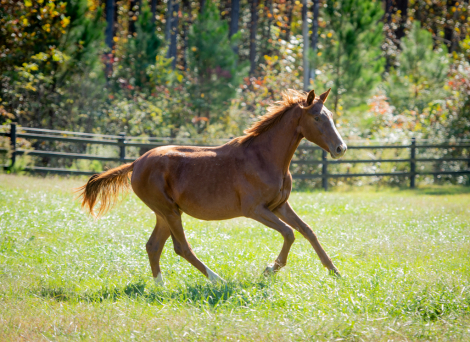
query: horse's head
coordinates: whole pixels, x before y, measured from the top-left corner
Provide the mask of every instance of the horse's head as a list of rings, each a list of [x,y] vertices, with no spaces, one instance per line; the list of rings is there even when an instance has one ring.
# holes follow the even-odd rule
[[[310,91],[307,97],[305,106],[300,105],[303,111],[300,123],[301,132],[306,139],[316,144],[326,151],[329,152],[333,159],[337,159],[341,157],[345,154],[347,147],[337,130],[333,121],[333,114],[326,108],[325,103],[331,89],[330,89],[316,98],[314,90]]]

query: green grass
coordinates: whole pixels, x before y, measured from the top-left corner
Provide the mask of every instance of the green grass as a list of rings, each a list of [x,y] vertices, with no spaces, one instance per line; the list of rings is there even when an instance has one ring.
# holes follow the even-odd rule
[[[82,184],[83,180],[50,179],[0,175],[0,341],[33,340],[126,340],[149,341],[271,340],[276,341],[319,340],[375,341],[434,340],[470,341],[470,190],[462,187],[429,188],[413,191],[383,190],[293,193],[290,200],[294,208],[312,227],[344,277],[340,279],[328,275],[309,243],[297,233],[287,266],[275,276],[266,278],[261,275],[266,265],[274,260],[281,248],[281,235],[253,221],[244,218],[227,221],[205,222],[184,215],[186,234],[198,257],[228,281],[225,285],[212,285],[193,267],[174,253],[170,239],[167,244],[161,260],[166,285],[163,289],[154,286],[144,245],[154,226],[154,214],[131,193],[105,217],[96,222],[81,211],[71,192],[72,188]]]

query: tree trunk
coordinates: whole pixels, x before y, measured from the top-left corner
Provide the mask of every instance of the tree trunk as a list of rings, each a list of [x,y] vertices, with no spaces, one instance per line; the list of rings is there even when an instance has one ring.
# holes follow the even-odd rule
[[[313,13],[312,28],[311,43],[314,54],[315,57],[317,52],[318,46],[317,48],[318,42],[318,30],[319,4],[319,0],[313,0],[312,11]],[[315,65],[312,65],[310,72],[310,78],[315,81],[316,73]]]
[[[391,23],[393,10],[393,0],[384,0],[385,14],[384,12],[385,20],[389,25]]]
[[[251,14],[250,37],[250,75],[253,75],[255,70],[256,64],[255,65],[256,55],[256,38],[258,18],[258,0],[251,0]]]
[[[303,85],[304,91],[309,90],[309,63],[308,59],[309,47],[309,37],[307,15],[308,15],[307,0],[302,0],[302,24],[303,46]]]
[[[172,10],[171,8],[170,23],[170,44],[168,52],[168,58],[173,58],[172,63],[172,67],[174,70],[176,66],[177,44],[177,37],[178,19],[179,3],[173,3]]]
[[[238,32],[239,16],[240,5],[239,0],[232,0],[231,3],[231,14],[230,25],[229,36],[230,38],[235,34]],[[235,53],[238,53],[238,47],[235,43],[232,47],[232,48]]]
[[[200,2],[200,6],[199,13],[202,13],[204,10],[205,4],[205,0],[201,0]]]
[[[271,28],[273,21],[274,17],[273,6],[273,0],[268,0],[268,11],[269,9],[268,20],[267,45],[268,47],[270,43],[269,41],[271,38]],[[271,49],[266,48],[267,55],[271,53]]]
[[[115,4],[115,0],[106,0],[105,8],[106,18],[107,24],[105,32],[105,42],[109,50],[109,51],[106,57],[106,73],[107,79],[111,75],[112,71],[112,54],[114,43],[114,35],[115,11],[116,13]]]
[[[453,19],[452,15],[450,11],[447,12],[449,12],[446,17],[447,18],[442,18],[445,20],[444,29],[444,43],[445,43],[447,47],[449,52],[453,51],[455,46],[454,41],[454,26],[449,24],[448,25],[448,21]],[[456,1],[452,0],[447,0],[447,8],[450,9],[454,6],[456,6]],[[454,13],[454,17],[457,12],[459,11],[455,11]]]
[[[188,32],[191,21],[191,4],[189,0],[182,0],[183,10],[182,8],[183,16],[187,13],[187,18],[183,18],[183,23],[182,40],[183,44],[182,59],[182,65],[185,71],[187,67],[187,61],[188,39]]]
[[[130,0],[129,4],[128,19],[128,34],[129,36],[133,36],[135,34],[136,30],[135,26],[135,22],[137,19],[137,17],[140,5],[140,1],[138,0]]]
[[[294,0],[287,0],[286,3],[288,14],[287,12],[288,21],[287,19],[285,39],[288,43],[290,41],[290,37],[292,20],[294,4]]]
[[[173,8],[172,0],[168,0],[167,3],[166,23],[165,28],[165,39],[168,44],[170,40],[170,35],[171,25],[173,14],[172,12]]]
[[[398,27],[396,31],[396,37],[397,39],[401,39],[405,34],[404,29],[405,31],[405,25],[407,20],[408,0],[395,0],[396,5],[396,10],[401,12],[400,13],[400,19]]]
[[[155,23],[156,19],[157,0],[151,0],[151,7],[152,19],[152,23]]]
[[[110,50],[114,49],[113,48],[114,40],[113,42],[114,32],[114,24],[115,0],[106,0],[105,7],[106,18],[107,24],[105,32],[106,37],[105,38],[105,42],[109,49]]]

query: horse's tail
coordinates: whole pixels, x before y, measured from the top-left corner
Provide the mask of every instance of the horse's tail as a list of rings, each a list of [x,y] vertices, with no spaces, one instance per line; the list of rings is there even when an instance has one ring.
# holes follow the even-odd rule
[[[99,217],[105,213],[115,204],[120,191],[129,189],[129,178],[128,174],[133,171],[134,163],[129,163],[109,170],[100,174],[96,174],[91,177],[86,184],[76,189],[82,202],[82,207],[84,207],[95,217]],[[101,203],[101,204],[96,214],[92,211],[97,203],[98,199]]]

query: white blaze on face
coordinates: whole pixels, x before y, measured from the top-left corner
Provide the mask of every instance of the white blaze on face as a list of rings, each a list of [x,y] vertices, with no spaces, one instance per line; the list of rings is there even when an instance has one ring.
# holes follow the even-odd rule
[[[329,110],[324,108],[325,112],[328,117],[332,128],[337,137],[341,142],[341,144],[345,145],[344,144],[344,142],[335,125],[333,119],[333,115]],[[332,149],[337,147],[330,147],[330,152]]]
[[[161,273],[162,272],[158,273],[157,277],[154,278],[155,284],[158,286],[163,286],[164,284],[163,278]]]

